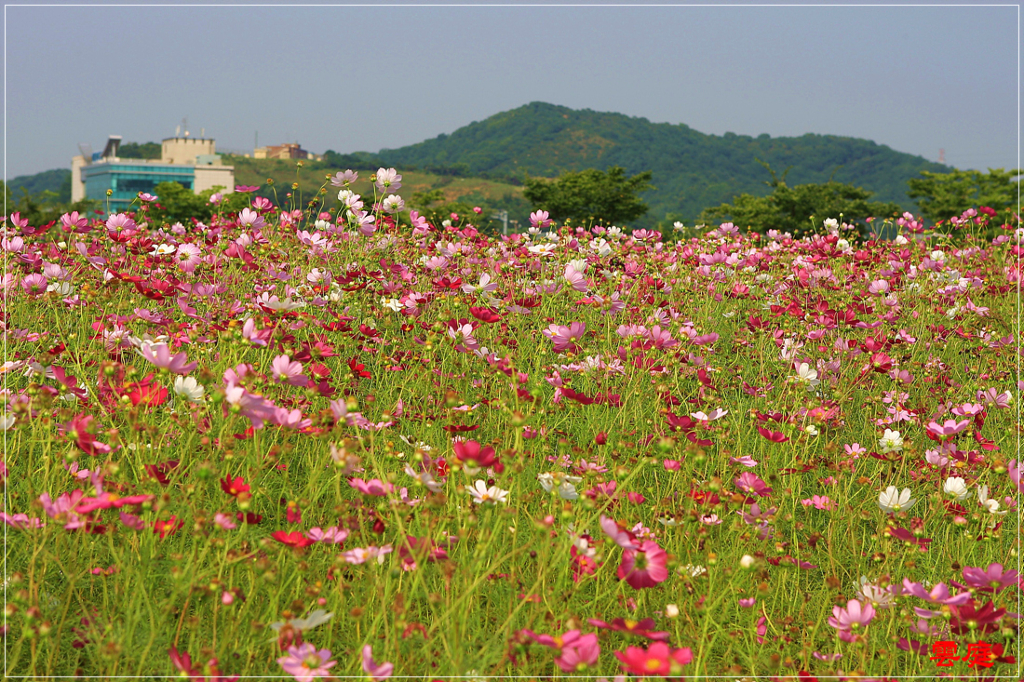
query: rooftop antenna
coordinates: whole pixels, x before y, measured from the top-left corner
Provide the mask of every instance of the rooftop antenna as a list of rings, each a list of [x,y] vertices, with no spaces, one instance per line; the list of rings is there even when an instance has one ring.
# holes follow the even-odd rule
[[[180,136],[181,128],[180,124],[179,126],[176,126],[175,135],[176,138]]]
[[[184,137],[188,137],[189,133],[187,123],[187,117],[183,117],[182,122],[182,126],[184,133]]]
[[[939,153],[939,157],[938,162],[941,164],[945,164],[945,162],[944,149],[940,148]]]
[[[205,139],[205,128],[201,128],[201,138],[204,139]]]

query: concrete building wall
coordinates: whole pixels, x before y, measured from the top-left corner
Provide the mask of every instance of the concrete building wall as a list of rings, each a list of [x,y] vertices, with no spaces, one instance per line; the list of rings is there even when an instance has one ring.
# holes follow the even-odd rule
[[[71,180],[71,202],[73,203],[84,199],[86,195],[86,188],[85,183],[82,179],[81,169],[86,165],[87,161],[84,156],[80,155],[72,157],[72,162],[71,171],[72,175]]]
[[[214,139],[190,138],[178,137],[180,138],[170,138],[162,140],[161,161],[168,164],[195,164],[197,155],[208,155],[215,154],[215,143]]]
[[[215,186],[225,186],[224,193],[231,193],[234,191],[235,183],[233,171],[233,166],[214,166],[196,166],[193,188],[194,193],[198,194],[205,190],[213,188]]]

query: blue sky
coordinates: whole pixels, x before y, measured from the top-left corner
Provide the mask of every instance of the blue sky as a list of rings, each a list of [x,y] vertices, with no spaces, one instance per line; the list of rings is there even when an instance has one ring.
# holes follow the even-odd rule
[[[257,130],[260,145],[297,141],[310,151],[375,151],[418,142],[533,101],[646,117],[653,122],[684,123],[703,133],[792,136],[810,132],[865,138],[936,161],[941,147],[949,164],[962,168],[1013,167],[1018,164],[1019,12],[1017,6],[653,6],[457,6],[392,6],[228,7],[209,4],[190,6],[7,6],[5,13],[5,177],[69,167],[81,141],[100,149],[110,133],[139,143],[170,137],[186,115],[192,134],[216,138],[218,150],[251,151]]]

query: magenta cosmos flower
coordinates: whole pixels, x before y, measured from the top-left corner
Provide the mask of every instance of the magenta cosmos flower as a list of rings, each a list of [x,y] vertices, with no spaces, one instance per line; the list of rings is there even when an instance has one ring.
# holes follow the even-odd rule
[[[304,643],[297,647],[293,645],[287,649],[288,655],[277,659],[284,671],[292,676],[299,682],[310,682],[317,677],[326,677],[330,668],[336,665],[336,661],[330,661],[331,653],[329,649],[317,650],[313,644]]]
[[[978,567],[964,567],[963,572],[965,586],[972,588],[980,592],[999,592],[1008,587],[1017,583],[1019,578],[1016,570],[1004,571],[1004,567],[998,563],[991,563],[985,571]]]
[[[618,578],[623,579],[635,589],[652,587],[666,580],[668,576],[667,561],[667,553],[653,541],[647,540],[642,543],[637,550],[628,549],[624,550],[622,561],[617,571]]]

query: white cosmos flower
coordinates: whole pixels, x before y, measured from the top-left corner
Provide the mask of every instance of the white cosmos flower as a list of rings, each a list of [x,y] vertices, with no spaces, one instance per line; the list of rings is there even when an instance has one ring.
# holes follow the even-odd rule
[[[539,245],[535,245],[528,247],[528,251],[531,253],[544,256],[552,254],[557,247],[557,244],[541,244]]]
[[[579,495],[575,488],[574,483],[578,483],[583,480],[581,477],[566,475],[560,472],[555,472],[551,473],[543,473],[538,476],[539,481],[544,490],[549,493],[557,487],[558,494],[561,498],[567,500],[573,500],[578,499]]]
[[[385,298],[381,298],[381,306],[387,308],[395,312],[399,312],[403,307],[401,303],[398,299],[390,298],[392,299]]]
[[[16,421],[16,415],[4,414],[0,419],[0,430],[6,431],[13,427]]]
[[[891,590],[887,588],[883,588],[869,582],[867,576],[862,576],[856,585],[858,589],[856,595],[866,602],[868,602],[877,608],[886,608],[893,605],[894,601],[894,596]]]
[[[964,479],[960,477],[948,477],[944,483],[943,488],[944,493],[954,496],[957,501],[962,500],[969,496],[969,490],[966,485]]]
[[[503,490],[495,486],[487,487],[486,482],[482,480],[477,480],[473,487],[466,490],[471,496],[475,504],[494,503],[500,502],[507,503],[507,496],[509,491]]]
[[[917,500],[911,498],[911,490],[905,487],[901,492],[896,486],[888,486],[886,490],[879,495],[878,506],[883,512],[890,513],[909,509]]]
[[[899,431],[893,431],[887,428],[883,436],[879,441],[879,444],[883,454],[890,452],[897,452],[903,449],[903,439]]]
[[[806,384],[808,390],[813,390],[820,382],[818,379],[818,374],[816,370],[810,367],[809,363],[799,363],[796,367],[797,375],[791,378],[796,382]]]
[[[174,393],[193,403],[199,403],[203,401],[205,389],[194,377],[187,377],[177,376],[173,387]]]
[[[1007,513],[1007,510],[999,511],[999,503],[995,500],[988,497],[988,486],[984,485],[979,487],[978,492],[978,496],[979,502],[989,513],[1002,515]]]

